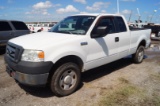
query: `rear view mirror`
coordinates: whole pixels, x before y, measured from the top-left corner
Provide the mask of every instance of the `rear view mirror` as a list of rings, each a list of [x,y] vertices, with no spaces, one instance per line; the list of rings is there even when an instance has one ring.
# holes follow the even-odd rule
[[[107,35],[109,31],[108,30],[107,26],[98,26],[100,27],[95,27],[91,33],[91,38],[94,38],[103,37]]]

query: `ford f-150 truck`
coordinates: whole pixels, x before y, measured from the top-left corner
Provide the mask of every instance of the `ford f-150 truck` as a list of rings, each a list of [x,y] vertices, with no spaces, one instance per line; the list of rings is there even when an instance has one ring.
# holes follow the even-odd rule
[[[80,14],[78,15],[69,16],[57,24],[48,32],[36,33],[32,34],[32,36],[28,35],[23,36],[9,40],[6,49],[5,59],[7,72],[12,77],[20,83],[30,85],[32,86],[49,84],[52,92],[59,96],[65,96],[70,94],[74,92],[78,87],[81,81],[81,73],[90,69],[109,63],[127,56],[132,54],[133,61],[136,63],[140,63],[143,61],[144,53],[145,48],[149,47],[150,43],[150,39],[151,29],[132,29],[130,30],[125,19],[122,15],[110,14]],[[66,28],[61,28],[62,24]]]

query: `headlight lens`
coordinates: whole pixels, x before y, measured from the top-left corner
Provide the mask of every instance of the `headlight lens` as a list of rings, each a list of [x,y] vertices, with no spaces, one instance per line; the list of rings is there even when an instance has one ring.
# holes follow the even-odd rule
[[[22,61],[26,61],[37,62],[44,61],[44,52],[39,50],[24,50],[21,58]]]

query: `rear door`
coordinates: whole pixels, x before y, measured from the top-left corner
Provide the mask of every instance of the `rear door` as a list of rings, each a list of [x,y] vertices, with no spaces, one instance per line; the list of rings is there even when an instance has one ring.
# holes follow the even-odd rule
[[[31,33],[30,32],[28,28],[25,23],[18,21],[11,21],[12,24],[15,29],[14,33],[14,37],[17,37],[23,35]]]
[[[14,37],[14,33],[12,28],[8,22],[9,21],[0,21],[0,44],[4,44],[7,43],[8,40]]]
[[[130,44],[130,31],[128,31],[126,25],[128,24],[126,23],[125,23],[124,19],[122,17],[118,16],[114,18],[116,29],[117,34],[116,39],[118,43],[118,48],[119,58],[121,58],[127,56],[129,52]]]

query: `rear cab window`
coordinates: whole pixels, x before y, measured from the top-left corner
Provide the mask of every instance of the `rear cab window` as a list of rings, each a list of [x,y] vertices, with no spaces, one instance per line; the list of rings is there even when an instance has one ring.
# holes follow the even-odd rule
[[[100,17],[95,25],[95,26],[92,30],[91,35],[94,39],[94,37],[98,38],[96,37],[101,37],[101,35],[97,35],[97,33],[95,29],[97,29],[99,27],[104,27],[107,33],[105,34],[111,34],[116,33],[116,31],[114,21],[113,19],[115,18],[111,16],[103,16],[101,17]]]
[[[25,23],[16,21],[11,21],[11,22],[17,31],[18,30],[28,30],[28,28]]]
[[[115,23],[117,27],[115,28],[117,28],[117,32],[126,32],[127,30],[125,23],[122,17],[115,17]]]
[[[106,16],[102,17],[98,20],[97,24],[97,28],[99,26],[103,27],[103,26],[108,28],[109,32],[109,34],[114,33],[115,33],[115,26],[113,21],[113,17],[107,16],[108,17],[104,17]]]
[[[11,31],[12,29],[9,23],[5,21],[0,21],[0,31]]]

